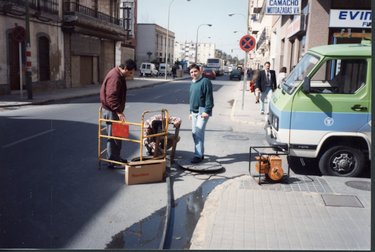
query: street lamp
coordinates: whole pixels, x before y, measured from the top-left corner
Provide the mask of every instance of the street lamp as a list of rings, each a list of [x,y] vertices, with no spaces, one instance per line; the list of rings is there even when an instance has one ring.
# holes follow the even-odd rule
[[[242,111],[244,108],[244,99],[246,87],[247,77],[247,59],[248,55],[246,51],[245,51],[244,68],[244,73],[243,88],[242,101]],[[231,13],[227,15],[231,17],[237,15],[243,16],[245,18],[246,22],[246,35],[250,34],[249,33],[249,21],[248,23],[249,18],[244,15],[240,13]],[[236,33],[235,31],[234,33]]]
[[[169,4],[168,11],[167,29],[166,40],[166,46],[165,51],[166,55],[165,70],[165,79],[167,79],[168,62],[169,58],[169,40],[169,32],[170,16],[170,12],[171,6],[174,1],[175,0],[171,0]],[[189,2],[192,0],[186,0]]]
[[[211,27],[213,25],[211,24],[200,24],[197,29],[196,37],[196,41],[195,54],[195,63],[199,63],[197,61],[198,45],[198,34],[200,27],[206,25]]]

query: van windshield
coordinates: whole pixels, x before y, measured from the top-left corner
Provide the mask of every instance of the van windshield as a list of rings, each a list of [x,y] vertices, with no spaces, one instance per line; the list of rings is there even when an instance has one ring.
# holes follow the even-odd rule
[[[309,54],[305,54],[298,64],[296,65],[286,79],[282,84],[282,89],[289,94],[293,93],[296,88],[304,79],[310,72],[312,70],[319,60],[319,58],[313,55]]]

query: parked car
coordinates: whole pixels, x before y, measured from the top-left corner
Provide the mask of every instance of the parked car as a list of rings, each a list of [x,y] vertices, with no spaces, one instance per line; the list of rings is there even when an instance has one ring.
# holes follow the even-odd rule
[[[205,77],[211,80],[217,79],[216,78],[216,74],[214,70],[210,68],[204,68],[202,74]]]
[[[164,76],[165,74],[165,68],[166,64],[165,63],[161,63],[159,66],[159,75]],[[167,75],[171,75],[171,70],[172,70],[169,64],[167,66]]]
[[[241,80],[241,72],[239,70],[235,69],[234,69],[230,72],[229,79],[231,80],[236,79]]]
[[[155,64],[151,63],[142,63],[140,67],[140,76],[157,76],[158,74],[158,70],[156,68]]]

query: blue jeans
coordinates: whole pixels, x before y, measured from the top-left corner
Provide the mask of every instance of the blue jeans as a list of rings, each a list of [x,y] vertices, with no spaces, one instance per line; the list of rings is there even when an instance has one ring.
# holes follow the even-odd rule
[[[107,139],[107,143],[106,148],[107,159],[112,160],[118,161],[122,158],[120,157],[122,141],[120,140],[111,139]],[[107,110],[103,107],[103,118],[109,120],[119,120],[117,113]],[[107,133],[108,137],[112,135],[112,123],[110,122],[106,122]]]
[[[204,154],[204,141],[206,124],[207,124],[209,118],[203,118],[201,117],[201,113],[192,113],[192,135],[194,142],[195,145],[194,150],[194,157],[203,158]]]
[[[269,104],[272,94],[272,88],[270,87],[266,87],[265,90],[262,91],[260,95],[260,112],[270,113],[269,112],[269,107],[268,109]],[[267,106],[265,109],[265,101],[267,98]]]

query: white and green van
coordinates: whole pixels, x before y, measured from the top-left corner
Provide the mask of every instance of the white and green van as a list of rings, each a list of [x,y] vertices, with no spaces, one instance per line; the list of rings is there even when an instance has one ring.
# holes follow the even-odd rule
[[[306,53],[273,95],[270,102],[270,111],[266,128],[267,141],[273,146],[280,146],[288,150],[290,158],[296,157],[301,158],[317,158],[319,162],[319,168],[322,174],[340,176],[357,176],[365,169],[371,169],[367,164],[371,157],[371,100],[372,76],[371,43],[366,42],[359,44],[351,44],[329,45],[312,48]]]

